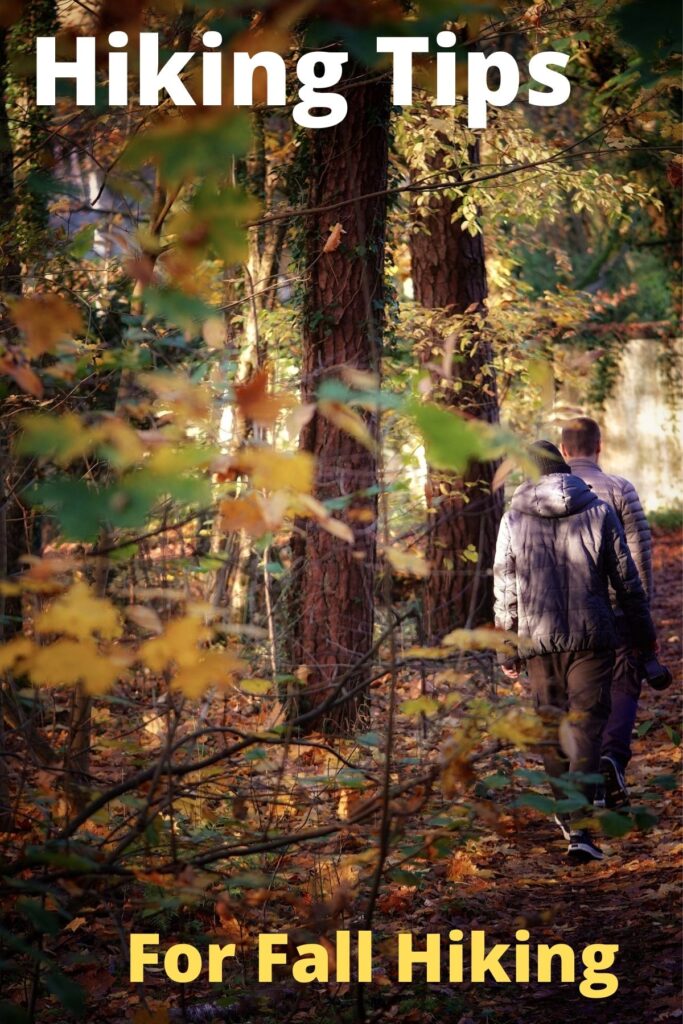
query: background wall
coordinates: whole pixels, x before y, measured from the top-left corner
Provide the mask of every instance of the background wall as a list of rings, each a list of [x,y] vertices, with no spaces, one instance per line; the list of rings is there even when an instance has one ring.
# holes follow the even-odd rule
[[[683,401],[679,393],[677,400],[667,379],[664,365],[667,353],[671,354],[671,342],[639,339],[628,341],[621,359],[619,379],[603,409],[588,411],[600,422],[603,433],[603,452],[601,463],[604,469],[630,479],[635,485],[646,509],[670,508],[683,502]],[[679,388],[683,364],[683,338],[673,342]]]

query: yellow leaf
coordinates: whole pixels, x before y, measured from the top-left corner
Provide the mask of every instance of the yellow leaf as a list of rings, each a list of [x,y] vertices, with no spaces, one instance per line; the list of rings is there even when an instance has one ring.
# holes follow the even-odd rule
[[[104,639],[115,639],[121,635],[122,629],[120,618],[116,609],[108,599],[95,596],[89,586],[78,580],[64,595],[55,600],[49,608],[37,617],[35,627],[36,633],[62,633],[74,638],[85,640],[97,634]]]
[[[200,652],[195,649],[193,661],[185,667],[181,667],[172,680],[172,687],[180,690],[188,697],[192,699],[200,697],[210,686],[226,687],[232,684],[236,675],[246,670],[247,664],[229,652],[221,651],[207,651]]]
[[[299,494],[292,500],[290,508],[294,510],[296,514],[305,517],[310,517],[318,521],[322,521],[329,518],[331,514],[324,504],[309,494]]]
[[[497,468],[492,479],[491,488],[494,492],[504,486],[506,480],[515,468],[516,464],[515,460],[509,457],[505,457],[501,462]]]
[[[310,493],[313,487],[315,464],[314,458],[309,452],[285,453],[279,452],[271,448],[252,448],[243,449],[236,461],[236,467],[250,473],[254,488],[273,491],[282,490]]]
[[[210,318],[205,321],[202,327],[202,336],[208,348],[212,350],[218,350],[224,348],[227,341],[227,328],[224,318],[215,316]]]
[[[346,365],[341,368],[340,374],[342,378],[350,387],[360,390],[377,390],[380,385],[380,379],[377,373]]]
[[[288,438],[291,440],[298,436],[302,429],[309,423],[313,416],[316,408],[314,403],[307,403],[294,408],[287,417],[285,424],[285,428]]]
[[[520,748],[524,748],[537,742],[543,738],[544,732],[544,726],[542,720],[535,714],[518,707],[514,707],[494,720],[489,727],[489,732],[492,737],[509,742]]]
[[[318,411],[338,428],[351,436],[365,447],[372,451],[377,451],[377,444],[361,415],[354,410],[339,402],[322,400],[318,404]]]
[[[199,645],[211,638],[212,632],[198,616],[189,615],[169,623],[163,635],[149,640],[142,644],[139,651],[140,660],[153,672],[160,672],[173,662],[180,668],[190,668],[196,665],[201,653]]]
[[[134,429],[124,420],[118,417],[106,417],[97,429],[98,439],[109,443],[116,453],[116,463],[119,468],[127,468],[140,460],[146,451],[139,432]]]
[[[431,571],[431,565],[421,556],[406,552],[394,547],[389,547],[384,549],[383,554],[395,571],[401,574],[415,576],[419,578],[424,578],[428,577]]]
[[[206,421],[211,412],[212,398],[209,387],[205,384],[195,384],[189,376],[179,371],[163,373],[157,372],[139,374],[137,378],[141,384],[156,395],[163,410],[171,411],[181,422],[192,421]]]
[[[0,673],[13,669],[17,662],[26,658],[33,651],[34,645],[28,638],[21,636],[15,638],[0,646]]]
[[[22,431],[17,440],[17,450],[22,453],[48,455],[58,466],[66,466],[91,451],[97,440],[95,432],[86,426],[81,417],[72,412],[66,412],[59,415],[36,413],[20,416],[18,421]]]
[[[349,525],[338,519],[330,517],[320,521],[322,528],[332,535],[345,542],[352,545],[356,542],[352,529]]]
[[[421,660],[425,659],[438,660],[449,656],[451,653],[448,648],[435,646],[436,647],[424,647],[414,646],[405,651],[403,657],[407,659],[417,659]]]
[[[552,364],[546,357],[541,354],[534,354],[529,358],[528,367],[528,374],[530,383],[538,388],[543,405],[547,407],[552,406],[555,395],[555,386],[554,373]]]
[[[437,711],[439,706],[437,701],[432,698],[425,696],[405,701],[400,704],[400,710],[405,714],[409,716],[415,716],[421,714],[429,715],[433,714]]]
[[[59,341],[82,331],[83,325],[80,313],[67,299],[54,293],[32,295],[11,303],[11,315],[14,322],[26,336],[26,346],[31,357],[35,358],[53,350]]]
[[[269,692],[272,688],[272,681],[270,680],[259,678],[251,678],[253,679],[243,680],[240,684],[240,689],[247,694],[259,695],[263,695]]]
[[[518,639],[516,634],[491,628],[482,627],[475,629],[456,629],[443,638],[442,644],[465,650],[486,650],[509,651],[511,643],[517,645]]]
[[[342,239],[342,235],[347,233],[346,232],[339,221],[329,228],[330,234],[324,245],[323,252],[326,253],[330,253],[336,251],[340,246]]]
[[[114,658],[111,651],[102,654],[93,639],[61,639],[45,647],[35,648],[28,663],[28,670],[33,683],[38,686],[57,687],[75,685],[81,681],[85,690],[92,695],[99,695],[109,690],[124,673],[128,665],[128,659],[123,655]]]

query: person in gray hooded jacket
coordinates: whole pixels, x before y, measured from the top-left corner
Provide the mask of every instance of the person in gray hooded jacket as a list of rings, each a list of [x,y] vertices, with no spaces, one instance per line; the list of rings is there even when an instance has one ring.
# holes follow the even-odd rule
[[[561,450],[573,473],[584,480],[599,497],[613,507],[624,529],[626,540],[649,600],[653,597],[652,541],[648,522],[634,485],[624,478],[604,472],[598,464],[601,448],[601,435],[598,423],[587,417],[578,417],[563,424]],[[628,624],[612,593],[612,603],[615,610],[619,640],[612,683],[610,716],[603,734],[601,767],[605,780],[605,801],[609,807],[629,802],[624,772],[631,758],[631,739],[640,697],[643,672],[633,650]]]
[[[541,475],[538,482],[527,481],[516,490],[500,526],[494,568],[495,614],[496,626],[517,633],[518,646],[503,665],[509,675],[517,672],[520,658],[525,659],[534,701],[544,718],[557,724],[562,713],[570,712],[561,739],[543,755],[548,774],[557,777],[565,772],[598,773],[602,734],[610,710],[610,690],[618,635],[609,592],[611,584],[629,627],[634,646],[649,654],[657,641],[646,596],[615,511],[597,497],[581,479],[573,474],[556,447],[545,440],[531,446],[528,453]],[[572,821],[558,820],[568,841],[572,859],[601,859],[602,853],[585,830],[572,829]],[[593,786],[582,786],[587,803],[592,803],[595,794]]]

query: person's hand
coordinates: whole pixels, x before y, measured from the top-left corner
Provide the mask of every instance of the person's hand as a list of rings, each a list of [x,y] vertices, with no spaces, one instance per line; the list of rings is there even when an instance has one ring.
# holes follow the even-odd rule
[[[502,671],[506,677],[512,680],[516,680],[519,679],[519,670],[517,666],[505,667],[507,666],[501,666]]]

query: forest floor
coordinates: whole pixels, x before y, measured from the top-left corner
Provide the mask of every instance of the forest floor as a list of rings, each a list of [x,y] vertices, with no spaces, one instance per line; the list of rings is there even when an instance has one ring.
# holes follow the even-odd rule
[[[470,816],[454,849],[439,851],[429,837],[439,831],[432,823],[453,804],[439,790],[408,795],[398,849],[427,850],[417,857],[418,885],[401,871],[394,852],[389,878],[382,886],[373,917],[373,984],[364,986],[365,1020],[370,1024],[397,1019],[423,1024],[562,1024],[580,1019],[598,1024],[681,1024],[681,922],[683,829],[680,750],[683,580],[681,574],[683,545],[680,533],[656,533],[656,594],[654,608],[663,659],[675,673],[677,683],[662,694],[644,688],[629,778],[633,806],[647,807],[656,822],[647,832],[634,829],[620,838],[600,837],[606,860],[578,867],[567,864],[565,842],[549,817],[530,807],[516,806],[513,791],[488,800],[485,788],[462,792]],[[47,943],[61,969],[84,990],[91,1024],[169,1024],[211,1021],[338,1024],[358,1019],[354,991],[347,985],[295,985],[284,971],[271,987],[255,981],[255,941],[259,931],[292,932],[297,943],[334,935],[334,929],[363,928],[364,901],[344,863],[372,867],[378,817],[315,843],[295,844],[261,862],[269,881],[230,889],[230,870],[217,866],[200,898],[168,907],[174,896],[190,893],[201,874],[188,870],[165,878],[141,866],[131,883],[109,890],[104,880],[81,886],[68,879],[62,884],[74,919]],[[423,948],[425,933],[440,933],[445,964],[450,929],[485,930],[487,951],[496,943],[513,944],[517,928],[529,929],[532,944],[568,943],[577,953],[575,982],[543,984],[530,983],[450,983],[445,968],[440,983],[396,983],[396,932],[413,931],[416,948]],[[144,987],[128,983],[127,936],[129,932],[160,932],[162,949],[177,941],[237,942],[241,955],[226,986],[209,986],[203,978],[187,987],[170,982],[159,967],[148,971]],[[303,827],[346,815],[368,793],[344,789],[308,801],[295,786],[304,776],[324,772],[323,752],[293,742],[290,753],[292,789],[305,809]],[[419,720],[400,718],[395,751],[416,764],[403,770],[420,772],[438,756],[458,720],[457,706],[422,739]],[[619,945],[613,969],[620,987],[609,999],[590,999],[580,994],[581,951],[593,942]],[[105,718],[94,755],[97,772],[104,780],[123,774],[149,756],[139,744],[155,738],[143,730],[127,748],[107,737],[114,726]],[[73,1019],[52,996],[40,996],[35,1024],[65,1024]],[[244,786],[268,786],[275,773],[267,762],[251,762]],[[412,669],[401,680],[399,700],[419,698],[422,684]],[[381,756],[370,747],[355,750],[369,776],[377,779]],[[376,689],[374,723],[379,734],[386,719],[386,691]],[[232,797],[232,817],[247,826],[247,800]],[[256,703],[243,725],[249,729],[267,728]],[[513,752],[507,767],[536,767],[533,756]],[[495,759],[476,765],[483,774],[502,770]],[[13,984],[10,999],[26,1006],[26,994]],[[428,685],[448,694],[447,674]],[[222,822],[207,821],[224,840]],[[501,963],[514,972],[512,952]],[[415,866],[415,857],[408,854],[405,867]],[[108,830],[94,822],[91,833]]]

